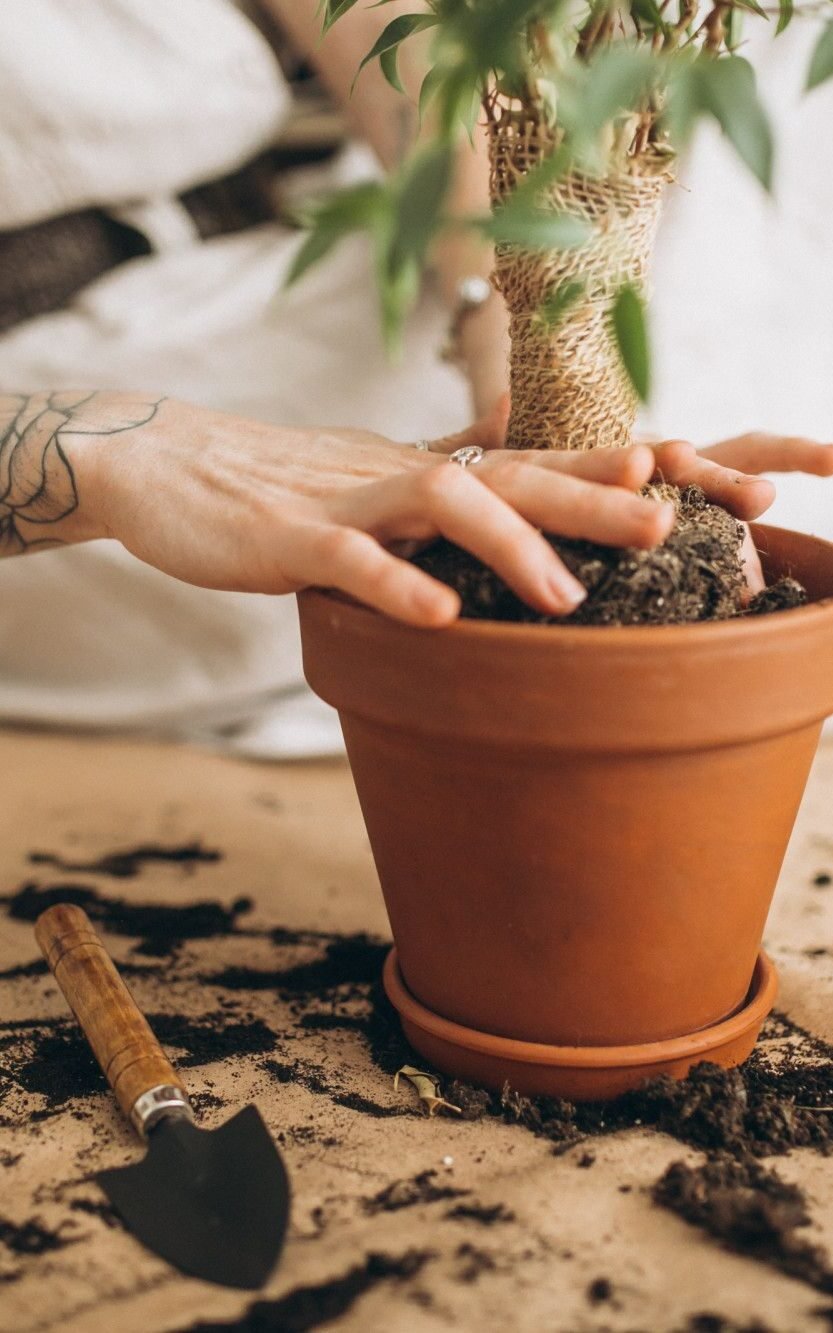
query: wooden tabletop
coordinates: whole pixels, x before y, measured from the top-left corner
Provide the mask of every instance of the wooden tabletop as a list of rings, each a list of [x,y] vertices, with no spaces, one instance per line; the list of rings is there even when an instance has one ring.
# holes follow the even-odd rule
[[[386,920],[349,773],[345,764],[259,765],[165,744],[19,733],[0,734],[0,763],[6,775],[0,814],[0,1330],[143,1333],[207,1329],[484,1330],[560,1333],[695,1330],[695,1315],[722,1315],[725,1331],[762,1325],[791,1333],[829,1328],[831,1298],[750,1258],[727,1253],[709,1236],[651,1202],[650,1188],[672,1161],[698,1162],[701,1154],[672,1137],[636,1125],[556,1153],[551,1139],[492,1115],[480,1120],[423,1116],[413,1087],[394,1089],[392,1073],[405,1056],[373,984],[384,952]],[[31,921],[40,908],[61,897],[83,902],[192,1093],[203,1125],[217,1124],[255,1100],[286,1154],[295,1187],[291,1233],[280,1269],[257,1298],[181,1277],[133,1242],[90,1177],[96,1169],[135,1160],[141,1151],[101,1082],[36,948]],[[783,972],[781,1007],[799,1025],[833,1042],[833,884],[833,748],[819,756],[770,922],[769,946]],[[806,1148],[764,1163],[805,1188],[812,1221],[805,1234],[833,1251],[833,1161]],[[766,1038],[775,1048],[789,1038],[777,1027]]]

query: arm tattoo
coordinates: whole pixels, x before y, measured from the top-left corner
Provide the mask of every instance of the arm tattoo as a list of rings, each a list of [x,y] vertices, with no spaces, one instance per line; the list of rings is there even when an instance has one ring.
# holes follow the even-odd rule
[[[153,419],[163,399],[154,400],[113,393],[60,391],[27,395],[0,395],[0,558],[60,542],[48,529],[78,510],[79,500],[74,469],[64,447],[68,437],[79,435],[109,435],[141,427]]]

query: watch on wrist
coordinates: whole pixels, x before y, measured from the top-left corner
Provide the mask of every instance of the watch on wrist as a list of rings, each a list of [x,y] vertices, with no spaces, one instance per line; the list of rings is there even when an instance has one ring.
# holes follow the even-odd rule
[[[461,339],[464,326],[469,316],[486,305],[493,295],[493,287],[488,279],[478,275],[471,275],[461,279],[456,288],[456,300],[446,338],[441,351],[441,359],[446,362],[459,363],[462,359]]]

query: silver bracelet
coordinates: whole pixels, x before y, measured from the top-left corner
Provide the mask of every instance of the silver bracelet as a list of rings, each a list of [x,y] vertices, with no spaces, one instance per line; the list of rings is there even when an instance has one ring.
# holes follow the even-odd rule
[[[493,294],[493,288],[488,279],[478,275],[470,275],[459,282],[456,291],[456,304],[453,311],[445,342],[441,351],[441,359],[446,362],[458,363],[462,360],[461,340],[462,332],[466,321],[469,316],[487,304]]]

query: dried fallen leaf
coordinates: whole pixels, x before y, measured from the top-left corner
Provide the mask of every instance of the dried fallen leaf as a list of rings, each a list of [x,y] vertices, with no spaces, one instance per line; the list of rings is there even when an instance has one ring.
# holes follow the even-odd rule
[[[404,1077],[414,1086],[421,1102],[425,1108],[428,1116],[433,1117],[439,1110],[443,1109],[458,1114],[462,1113],[460,1108],[450,1103],[442,1097],[439,1081],[432,1075],[424,1071],[419,1070],[412,1066],[405,1065],[394,1075],[394,1091],[398,1090],[400,1078]]]

